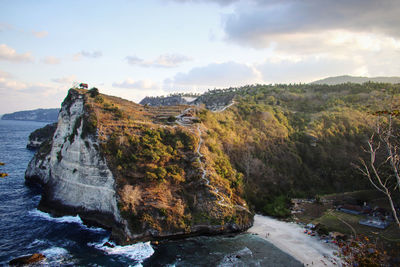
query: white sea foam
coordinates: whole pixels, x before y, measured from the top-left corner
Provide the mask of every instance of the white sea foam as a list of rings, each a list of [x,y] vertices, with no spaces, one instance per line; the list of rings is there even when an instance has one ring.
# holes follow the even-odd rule
[[[46,258],[58,258],[62,257],[66,255],[68,255],[68,251],[66,249],[59,247],[53,247],[46,249],[40,252],[46,256]]]
[[[224,257],[218,265],[218,267],[222,267],[235,266],[243,265],[243,263],[240,259],[240,257],[247,256],[252,256],[252,252],[249,248],[245,247],[244,248],[238,251],[225,256]]]
[[[141,262],[146,259],[153,255],[154,250],[150,244],[150,242],[141,243],[137,243],[132,245],[122,246],[117,246],[112,242],[107,239],[103,239],[100,243],[88,243],[89,246],[93,246],[98,249],[101,250],[110,255],[122,255],[131,259],[135,260],[139,262],[139,264],[134,266],[141,266]],[[110,243],[114,247],[104,246],[106,242]]]
[[[39,252],[46,256],[46,261],[44,265],[42,266],[58,266],[69,265],[74,264],[74,260],[71,254],[69,254],[68,250],[64,248],[55,246],[54,246]]]
[[[79,216],[80,215],[72,216],[53,217],[49,214],[35,209],[29,212],[30,215],[37,217],[39,217],[46,220],[61,223],[74,223],[78,224],[83,228],[87,230],[89,230],[99,232],[105,231],[104,229],[96,227],[87,227],[83,222]]]
[[[35,240],[27,246],[30,248],[37,246],[43,245],[47,243],[45,240],[35,239]]]

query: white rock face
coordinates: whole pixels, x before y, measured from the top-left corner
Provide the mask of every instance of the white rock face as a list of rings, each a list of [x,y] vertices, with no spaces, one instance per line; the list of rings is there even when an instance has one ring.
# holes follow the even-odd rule
[[[113,215],[115,222],[121,222],[121,218],[117,206],[115,186],[115,181],[112,173],[98,151],[99,145],[97,138],[88,136],[83,140],[81,136],[83,126],[84,100],[82,95],[76,95],[70,106],[64,105],[59,115],[57,128],[53,140],[50,153],[43,159],[38,159],[36,155],[30,163],[26,172],[27,177],[35,176],[40,178],[41,183],[51,186],[51,197],[50,201],[55,201],[67,206],[84,210],[88,212],[98,212]],[[69,137],[73,134],[75,125],[80,125],[75,132],[73,140]]]

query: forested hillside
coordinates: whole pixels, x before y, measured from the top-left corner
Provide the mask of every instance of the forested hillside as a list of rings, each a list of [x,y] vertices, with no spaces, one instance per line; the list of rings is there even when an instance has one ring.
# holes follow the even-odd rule
[[[400,85],[375,83],[337,85],[258,85],[239,88],[214,91],[214,95],[235,94],[235,105],[222,112],[201,111],[200,119],[208,129],[207,141],[210,151],[224,152],[228,156],[233,167],[243,175],[247,199],[258,211],[273,215],[284,216],[288,214],[287,206],[290,197],[313,197],[318,194],[349,191],[371,187],[367,179],[360,174],[351,164],[359,162],[359,157],[367,157],[362,148],[372,133],[375,125],[376,117],[372,112],[389,108],[390,103],[400,103],[399,95]],[[222,173],[228,170],[221,169]]]

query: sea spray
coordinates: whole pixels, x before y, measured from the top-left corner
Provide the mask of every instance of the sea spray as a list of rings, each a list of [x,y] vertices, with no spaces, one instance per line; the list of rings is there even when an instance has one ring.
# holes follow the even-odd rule
[[[149,242],[142,243],[142,242],[131,245],[123,246],[119,246],[108,240],[108,238],[104,238],[101,242],[97,243],[88,243],[89,246],[92,246],[100,250],[101,250],[110,255],[121,255],[127,257],[140,263],[144,260],[148,258],[153,255],[154,251],[152,247]],[[103,245],[106,243],[110,244],[111,246]]]

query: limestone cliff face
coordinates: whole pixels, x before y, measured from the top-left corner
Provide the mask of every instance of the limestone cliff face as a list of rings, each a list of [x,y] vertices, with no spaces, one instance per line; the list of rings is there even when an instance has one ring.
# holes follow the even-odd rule
[[[91,95],[88,91],[71,89],[62,106],[53,138],[44,142],[29,164],[26,173],[26,182],[39,182],[44,188],[39,208],[56,215],[79,214],[84,221],[112,229],[112,238],[119,243],[124,244],[145,240],[202,234],[213,234],[245,230],[252,225],[253,215],[247,208],[245,202],[240,196],[240,189],[231,187],[237,176],[233,170],[224,171],[226,178],[221,178],[213,168],[214,163],[211,155],[202,143],[200,125],[160,125],[156,120],[155,111],[122,99],[101,95]],[[179,111],[170,109],[171,114]]]
[[[100,155],[98,149],[99,145],[95,135],[88,135],[82,138],[82,131],[84,124],[84,96],[71,90],[59,114],[57,127],[52,140],[38,151],[29,164],[26,173],[26,181],[38,181],[45,187],[40,205],[40,209],[59,215],[74,213],[80,214],[82,219],[111,228],[122,222],[117,207],[115,187],[115,180],[105,161]]]

